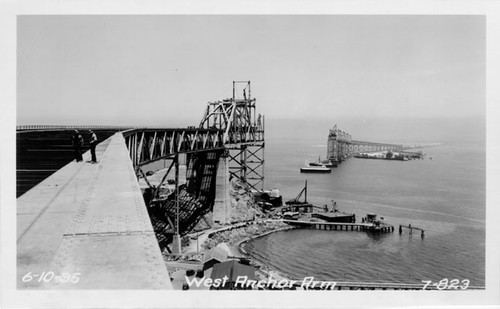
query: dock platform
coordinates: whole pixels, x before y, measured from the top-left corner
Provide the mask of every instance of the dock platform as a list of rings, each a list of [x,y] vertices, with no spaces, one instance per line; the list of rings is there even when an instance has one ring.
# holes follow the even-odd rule
[[[20,289],[171,289],[172,285],[162,257],[122,134],[118,132],[98,145],[96,149],[98,164],[90,164],[90,152],[85,153],[83,162],[71,162],[17,199],[17,285]]]
[[[394,227],[391,225],[384,225],[376,227],[373,223],[352,223],[330,222],[323,222],[291,220],[286,220],[286,218],[283,222],[296,227],[314,229],[321,230],[358,231],[367,231],[385,233],[389,233],[394,231]]]

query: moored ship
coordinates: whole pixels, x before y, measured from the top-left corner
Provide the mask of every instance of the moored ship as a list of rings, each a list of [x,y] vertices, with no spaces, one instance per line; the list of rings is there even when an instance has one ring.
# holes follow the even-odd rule
[[[300,168],[300,172],[303,173],[330,173],[331,171],[330,167],[334,166],[332,165],[334,164],[329,164],[329,166],[328,166],[324,163],[321,162],[320,157],[317,162],[306,162],[304,167]]]
[[[323,165],[318,166],[314,166],[310,164],[308,166],[302,167],[300,168],[300,172],[303,173],[331,173],[331,169]]]
[[[321,219],[327,222],[334,222],[355,223],[356,221],[355,214],[343,212],[338,210],[336,202],[332,201],[333,209],[332,211],[329,211],[327,205],[325,205],[325,211],[327,212],[321,213],[314,213],[310,216],[316,218]]]

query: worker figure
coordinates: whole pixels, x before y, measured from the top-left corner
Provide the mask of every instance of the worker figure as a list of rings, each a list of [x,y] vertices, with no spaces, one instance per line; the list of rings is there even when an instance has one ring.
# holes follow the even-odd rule
[[[91,163],[97,163],[96,154],[95,155],[95,150],[97,143],[97,138],[95,133],[91,130],[89,130],[89,132],[91,135],[90,140],[91,156]]]
[[[82,155],[82,149],[84,142],[83,137],[80,135],[78,130],[75,130],[74,134],[72,138],[72,142],[74,151],[74,155],[76,162],[79,162],[83,160]]]

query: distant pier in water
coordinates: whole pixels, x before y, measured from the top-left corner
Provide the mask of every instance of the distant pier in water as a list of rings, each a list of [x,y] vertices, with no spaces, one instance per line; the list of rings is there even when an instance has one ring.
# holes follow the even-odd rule
[[[336,125],[329,131],[327,145],[327,160],[333,164],[339,164],[347,158],[353,156],[359,158],[363,158],[384,159],[405,161],[415,159],[422,159],[424,155],[421,151],[408,151],[409,149],[418,148],[417,146],[404,146],[400,144],[380,143],[354,140],[349,133],[341,130]],[[392,154],[398,154],[393,156]]]

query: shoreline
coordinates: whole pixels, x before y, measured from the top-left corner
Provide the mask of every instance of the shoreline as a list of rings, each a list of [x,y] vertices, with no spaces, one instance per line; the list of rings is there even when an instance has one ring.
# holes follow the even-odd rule
[[[251,261],[257,268],[256,272],[259,273],[260,277],[267,279],[272,277],[278,280],[291,280],[291,276],[280,271],[272,269],[267,265],[264,262],[253,259]],[[248,242],[268,235],[273,233],[295,229],[298,228],[293,226],[288,226],[265,232],[259,235],[255,235],[241,240],[234,244],[237,248],[241,254],[242,254],[246,257],[250,256],[243,247]]]
[[[242,231],[249,234],[252,234],[244,229],[251,227],[265,228],[258,225],[273,224],[286,224],[279,220],[267,219],[269,220],[261,220],[252,222],[236,223],[235,226],[228,226],[215,231],[206,233],[206,238],[204,242],[199,245],[201,247],[208,251],[205,246],[211,237],[209,239],[208,235],[213,236],[227,232],[232,231],[239,233]],[[243,257],[247,258],[250,256],[243,247],[247,243],[253,240],[269,235],[273,233],[295,229],[297,229],[297,227],[286,225],[288,226],[278,226],[275,228],[257,234],[249,235],[239,240],[226,242],[224,241],[218,242],[215,246],[220,243],[225,243],[230,246],[235,248]],[[265,262],[251,259],[251,261],[261,279],[265,279],[272,278],[280,280],[290,280],[291,276],[270,268]]]
[[[247,253],[242,247],[244,244],[252,240],[260,238],[268,235],[272,233],[289,230],[294,229],[297,227],[291,226],[287,227],[284,227],[273,230],[270,230],[258,235],[255,235],[248,237],[233,244],[232,245],[237,247],[241,253],[247,255]]]
[[[289,228],[292,226],[289,226],[281,220],[269,219],[264,220],[257,220],[253,221],[236,223],[213,230],[204,231],[206,238],[200,245],[204,250],[208,250],[220,243],[224,242],[232,246],[237,246],[244,241],[255,238],[264,236],[271,232]]]

